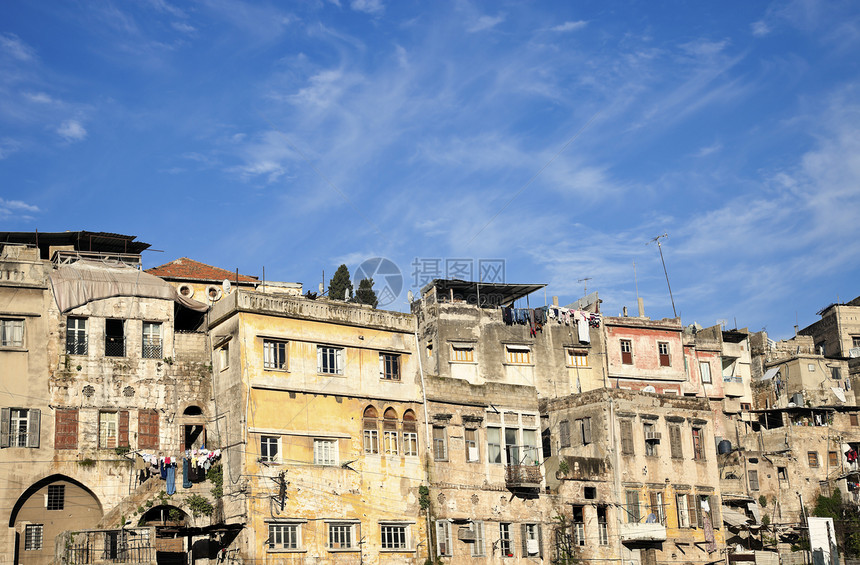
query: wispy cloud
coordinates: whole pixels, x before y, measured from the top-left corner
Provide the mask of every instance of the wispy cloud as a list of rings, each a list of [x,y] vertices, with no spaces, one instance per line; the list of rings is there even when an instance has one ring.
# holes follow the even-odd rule
[[[69,142],[76,142],[81,141],[87,137],[87,131],[81,123],[77,120],[66,120],[57,128],[56,133]]]
[[[0,218],[3,218],[7,220],[13,217],[18,217],[19,219],[28,220],[33,218],[32,214],[40,212],[38,207],[19,200],[5,200],[0,197]]]
[[[13,153],[20,149],[20,143],[12,138],[0,138],[0,159],[4,159]]]
[[[566,32],[579,30],[584,28],[587,26],[588,22],[584,20],[578,20],[574,21],[568,21],[556,26],[552,27],[550,31],[561,32]]]
[[[481,15],[471,26],[467,28],[467,32],[474,33],[491,29],[504,21],[506,17],[505,14],[500,14],[496,16]]]
[[[384,10],[384,5],[381,0],[352,0],[350,4],[351,8],[354,10],[367,13],[372,15],[381,14]]]
[[[0,49],[8,55],[17,60],[24,62],[33,60],[36,57],[35,52],[31,47],[23,42],[17,35],[10,33],[0,33]]]
[[[702,147],[694,154],[698,157],[704,157],[720,151],[723,147],[722,143],[717,141],[708,146]]]
[[[763,37],[769,35],[771,32],[771,27],[768,23],[763,20],[760,20],[752,23],[751,26],[751,31],[754,36],[759,37]]]

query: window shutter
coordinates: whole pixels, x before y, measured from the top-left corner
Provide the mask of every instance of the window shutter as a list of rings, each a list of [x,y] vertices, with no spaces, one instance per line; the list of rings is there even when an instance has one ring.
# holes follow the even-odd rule
[[[720,514],[720,502],[719,498],[715,495],[711,495],[709,498],[710,515],[713,528],[719,528],[722,526]]]
[[[2,408],[0,411],[0,447],[10,447],[10,432],[11,408]]]
[[[336,350],[336,374],[342,374],[344,369],[344,359],[343,357],[344,351],[341,347]]]
[[[128,411],[120,411],[118,415],[118,430],[117,447],[129,447],[129,415]]]
[[[701,500],[701,495],[695,495],[696,507],[698,522],[698,528],[704,528],[704,514],[702,509]]]
[[[697,507],[697,502],[695,494],[687,494],[687,505],[689,520],[689,527],[693,528],[698,525]]]
[[[154,410],[138,410],[138,448],[143,449],[159,449],[159,419],[158,412]]]
[[[27,446],[33,448],[38,448],[40,443],[40,410],[36,409],[28,409],[28,441]]]
[[[684,527],[684,517],[686,510],[686,495],[682,494],[676,494],[676,507],[678,524],[679,529]]]
[[[55,440],[54,445],[55,449],[76,449],[78,436],[78,409],[57,409],[55,415]]]
[[[632,422],[628,420],[623,420],[620,422],[621,438],[621,450],[622,454],[634,454],[632,431]]]
[[[680,427],[676,425],[674,426],[670,426],[670,436],[671,458],[682,458],[683,456],[681,441]]]
[[[650,512],[654,514],[659,520],[661,513],[660,515],[659,503],[657,497],[657,493],[658,492],[654,491],[649,492],[650,506]]]
[[[542,526],[541,524],[537,524],[538,541],[539,547],[539,555],[542,560],[543,557],[543,551],[542,530]]]
[[[379,370],[380,378],[385,378],[385,355],[380,353],[379,356]]]
[[[527,524],[521,524],[521,533],[522,557],[528,557],[528,550],[527,546],[528,530]]]
[[[322,347],[318,345],[317,348],[317,373],[321,373],[323,369],[322,356],[323,356]]]
[[[589,444],[592,442],[591,431],[591,418],[589,417],[583,419],[583,431],[584,443]]]

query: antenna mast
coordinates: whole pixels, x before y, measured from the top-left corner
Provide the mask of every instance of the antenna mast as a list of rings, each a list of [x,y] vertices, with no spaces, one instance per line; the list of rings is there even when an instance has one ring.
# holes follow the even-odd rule
[[[646,245],[656,242],[661,257],[661,261],[663,266],[671,301],[672,304],[674,317],[677,318],[677,314],[668,275],[666,268],[665,261],[662,253],[662,249],[660,239],[663,238],[667,238],[669,234],[665,233],[653,238],[646,243]]]
[[[592,277],[587,277],[580,279],[576,282],[580,282],[584,283],[584,296],[587,296],[587,281],[592,280]]]

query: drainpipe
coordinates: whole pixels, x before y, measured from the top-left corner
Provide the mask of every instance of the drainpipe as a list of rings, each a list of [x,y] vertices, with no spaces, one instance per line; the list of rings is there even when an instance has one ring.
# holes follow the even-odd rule
[[[614,483],[615,491],[618,502],[614,503],[617,510],[620,506],[621,495],[620,464],[620,457],[615,435],[616,423],[614,400],[610,393],[608,393],[609,399],[609,418],[611,445],[613,455],[614,475]],[[616,512],[618,533],[621,529],[622,517],[622,512]],[[623,563],[623,544],[619,537],[619,561]]]
[[[421,348],[417,330],[417,318],[416,321],[416,328],[414,332],[416,347],[416,355],[418,360],[420,380],[421,381],[422,399],[425,423],[426,448],[428,457],[432,445],[430,436],[429,419],[426,394]],[[427,545],[428,557],[431,561],[434,557],[431,526],[430,512],[429,505],[425,512],[425,526],[427,534]],[[429,488],[429,478],[427,478],[427,485]]]

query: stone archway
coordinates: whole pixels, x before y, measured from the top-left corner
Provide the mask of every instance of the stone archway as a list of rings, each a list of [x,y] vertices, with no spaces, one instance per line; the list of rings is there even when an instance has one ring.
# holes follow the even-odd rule
[[[184,565],[187,561],[187,556],[190,549],[187,532],[192,523],[192,518],[182,509],[171,504],[161,504],[152,507],[141,516],[138,526],[155,526],[156,534],[155,544],[157,565]]]
[[[65,475],[55,474],[44,478],[36,482],[23,492],[17,499],[10,515],[9,527],[16,528],[16,563],[22,565],[46,565],[54,561],[54,541],[58,534],[66,530],[94,528],[103,516],[102,505],[93,491],[80,482]]]

